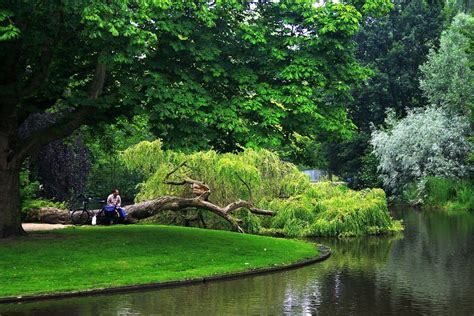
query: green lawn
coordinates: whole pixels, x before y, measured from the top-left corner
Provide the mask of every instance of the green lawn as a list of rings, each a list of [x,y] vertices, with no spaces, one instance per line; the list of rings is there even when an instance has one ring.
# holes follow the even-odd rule
[[[91,227],[77,227],[41,233],[15,239],[0,240],[0,297],[31,294],[48,293],[99,288],[174,280],[180,280],[284,264],[315,256],[317,251],[314,245],[300,241],[280,239],[227,232],[168,226],[146,225]]]

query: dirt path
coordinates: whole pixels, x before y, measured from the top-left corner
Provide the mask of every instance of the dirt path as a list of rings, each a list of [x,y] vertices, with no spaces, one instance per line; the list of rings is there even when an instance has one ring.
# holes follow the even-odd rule
[[[32,223],[23,223],[22,226],[24,230],[28,232],[39,231],[44,231],[48,230],[61,229],[72,226],[73,225],[54,224],[50,224]]]

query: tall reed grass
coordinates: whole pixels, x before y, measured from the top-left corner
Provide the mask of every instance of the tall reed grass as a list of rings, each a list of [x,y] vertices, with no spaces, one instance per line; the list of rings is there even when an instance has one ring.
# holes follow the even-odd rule
[[[424,204],[427,207],[436,208],[440,208],[451,211],[456,210],[474,211],[474,185],[473,181],[448,178],[429,177],[426,182],[424,191],[422,192]]]

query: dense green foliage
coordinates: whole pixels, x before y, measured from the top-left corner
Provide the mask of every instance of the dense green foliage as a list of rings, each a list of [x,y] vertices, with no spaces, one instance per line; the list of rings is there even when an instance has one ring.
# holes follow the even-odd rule
[[[314,245],[300,241],[239,234],[227,232],[175,227],[135,225],[135,226],[92,227],[73,228],[52,232],[36,234],[32,237],[7,240],[0,242],[0,250],[2,257],[0,264],[0,278],[5,286],[0,287],[0,297],[92,289],[204,277],[259,268],[285,264],[316,256],[317,252]]]
[[[335,186],[328,182],[313,184],[304,194],[288,201],[274,200],[266,203],[266,207],[279,211],[271,225],[272,229],[280,231],[289,236],[352,236],[375,235],[393,232],[402,230],[401,222],[392,220],[388,211],[385,193],[380,189],[368,189],[361,191],[351,190],[344,186]]]
[[[21,211],[24,212],[31,209],[45,207],[55,207],[64,209],[68,206],[62,202],[53,201],[46,199],[38,198],[38,194],[40,183],[37,181],[31,181],[30,177],[30,173],[28,169],[24,168],[20,174],[20,193]]]
[[[27,201],[30,200],[35,199],[37,195],[37,192],[39,188],[39,182],[30,180],[30,172],[27,168],[23,168],[20,174],[20,201],[22,205]]]
[[[470,43],[469,34],[474,34],[474,17],[461,13],[456,16],[449,28],[442,33],[439,50],[430,50],[427,62],[421,66],[423,77],[420,83],[422,90],[432,105],[441,106],[456,113],[462,113],[469,116],[474,110],[474,69],[470,68],[474,54],[468,50]]]
[[[371,123],[378,125],[384,122],[386,108],[393,108],[398,115],[406,113],[406,109],[423,106],[427,104],[419,87],[419,81],[421,74],[419,66],[425,62],[430,47],[436,46],[445,21],[443,13],[444,1],[430,0],[411,0],[409,1],[395,1],[395,7],[387,16],[374,20],[369,20],[359,32],[356,39],[359,45],[357,56],[362,63],[373,69],[373,74],[364,86],[359,87],[354,90],[354,101],[350,106],[352,117],[359,128],[368,132]]]
[[[160,141],[140,143],[127,149],[123,154],[123,159],[128,167],[143,173],[146,181],[140,185],[140,191],[137,196],[137,202],[166,195],[190,196],[190,188],[181,186],[173,186],[164,183],[167,174],[186,161],[184,166],[171,175],[170,179],[178,181],[187,177],[205,182],[211,189],[210,200],[219,205],[225,205],[240,199],[250,200],[258,207],[269,209],[277,212],[277,217],[263,219],[246,211],[240,211],[239,217],[244,220],[242,227],[251,232],[279,232],[289,236],[348,236],[387,233],[401,228],[400,224],[390,218],[383,190],[352,191],[344,187],[333,187],[329,184],[311,185],[307,176],[300,172],[293,164],[281,161],[279,157],[271,151],[247,149],[237,154],[230,153],[220,154],[214,151],[198,152],[190,155],[163,149]],[[222,227],[223,223],[219,220],[216,227]]]
[[[277,146],[289,143],[299,134],[313,137],[346,136],[351,128],[345,109],[351,85],[365,77],[364,69],[355,61],[352,39],[364,18],[382,15],[392,7],[389,0],[370,0],[344,4],[330,3],[316,8],[311,1],[299,1],[294,3],[266,2],[256,5],[235,1],[210,3],[206,1],[172,3],[168,1],[140,2],[124,0],[108,4],[99,1],[50,3],[37,6],[33,1],[2,3],[3,19],[19,31],[17,36],[7,35],[11,39],[4,42],[0,56],[7,62],[20,58],[19,65],[4,64],[15,73],[16,82],[9,82],[20,91],[32,81],[40,80],[28,96],[20,98],[19,119],[36,112],[47,110],[70,114],[72,110],[91,107],[95,114],[86,123],[104,121],[115,116],[148,111],[155,134],[166,141],[166,146],[184,148],[214,147],[227,150],[242,146]],[[103,86],[93,94],[94,102],[87,101],[99,78],[94,72],[98,65],[106,72]],[[16,92],[9,89],[2,92],[6,94]]]
[[[355,136],[349,140],[328,143],[324,145],[328,171],[340,176],[345,179],[352,179],[352,184],[355,188],[368,187],[380,187],[381,183],[377,178],[376,166],[378,162],[371,155],[372,148],[369,143],[371,123],[377,126],[384,122],[386,110],[390,108],[394,109],[398,116],[406,116],[406,110],[427,105],[427,101],[420,87],[419,80],[422,74],[419,68],[427,59],[427,55],[431,47],[437,47],[440,35],[446,21],[445,2],[434,0],[413,0],[405,1],[395,0],[393,9],[388,15],[372,19],[367,19],[355,37],[357,48],[356,57],[361,64],[369,68],[372,72],[370,76],[362,85],[354,86],[352,92],[353,101],[348,104],[349,115],[358,130]]]
[[[332,4],[317,8],[313,6],[311,1],[257,5],[252,9],[222,8],[221,14],[227,23],[217,20],[207,25],[190,21],[159,44],[154,62],[156,66],[147,76],[145,86],[149,104],[155,113],[151,122],[164,123],[155,125],[155,134],[165,141],[166,148],[214,148],[226,151],[241,147],[253,147],[257,146],[278,147],[292,142],[300,134],[313,137],[330,136],[344,136],[352,129],[343,106],[348,96],[347,91],[352,83],[364,77],[364,73],[353,57],[353,46],[349,40],[355,33],[362,18],[362,14],[350,5]]]
[[[85,192],[90,196],[104,198],[115,188],[119,189],[124,202],[132,202],[137,192],[136,183],[143,181],[142,177],[137,173],[129,171],[119,157],[119,152],[143,140],[149,140],[153,138],[150,129],[150,125],[145,115],[140,115],[128,120],[122,117],[113,122],[103,125],[99,128],[86,128],[80,129],[83,135],[92,157],[92,169],[89,175]]]

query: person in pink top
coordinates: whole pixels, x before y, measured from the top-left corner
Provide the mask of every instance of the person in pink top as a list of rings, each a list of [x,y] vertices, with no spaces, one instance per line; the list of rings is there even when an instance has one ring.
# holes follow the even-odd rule
[[[118,189],[114,189],[107,199],[107,206],[112,207],[112,206],[116,208],[119,213],[121,220],[124,221],[126,217],[126,212],[123,208],[119,207],[121,206],[121,198],[119,194],[119,190]]]

